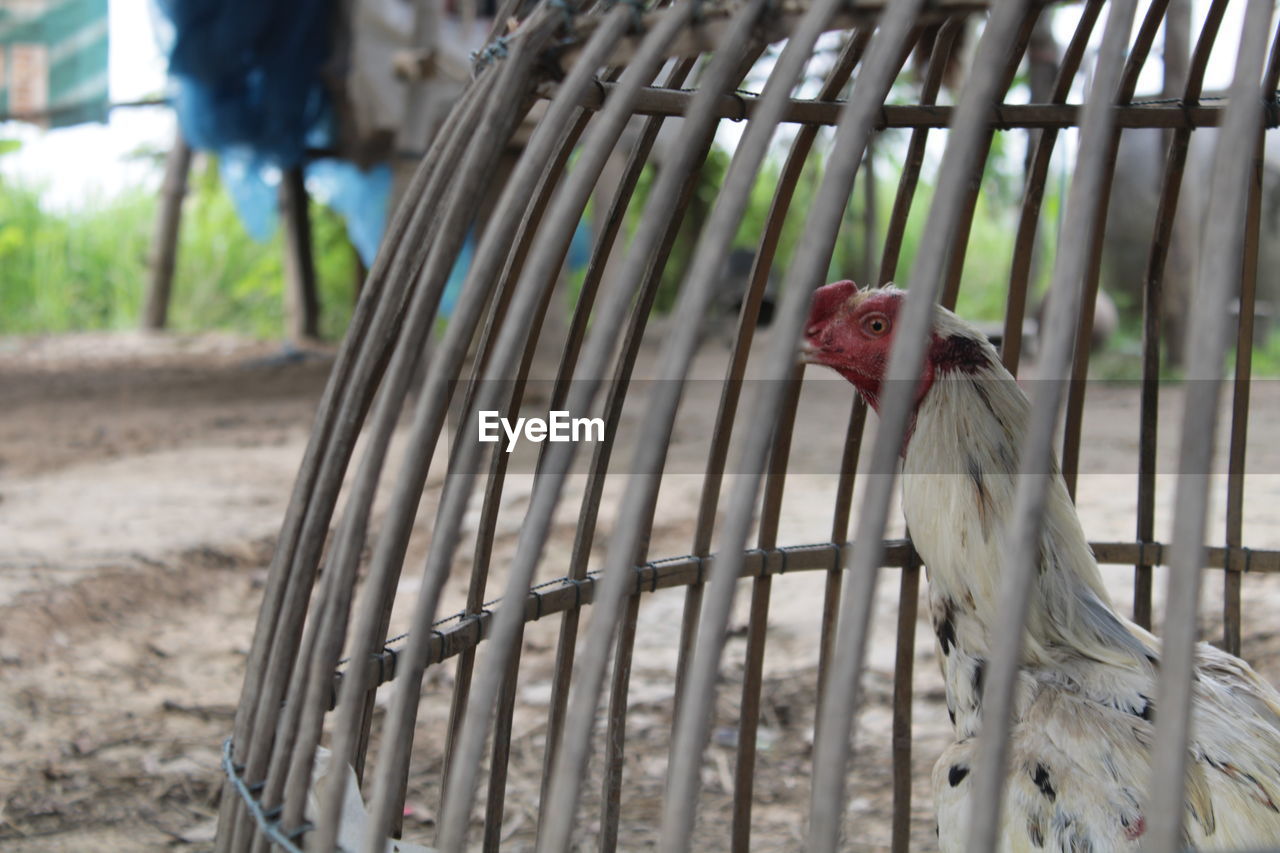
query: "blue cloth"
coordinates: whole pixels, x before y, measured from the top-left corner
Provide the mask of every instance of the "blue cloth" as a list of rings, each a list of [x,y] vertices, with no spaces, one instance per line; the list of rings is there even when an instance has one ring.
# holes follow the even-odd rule
[[[307,166],[307,186],[316,198],[340,214],[346,220],[348,235],[367,268],[372,265],[385,229],[392,183],[392,171],[388,165],[383,164],[364,170],[349,162],[337,160],[318,160]]]
[[[331,52],[335,0],[154,0],[173,26],[169,71],[176,85],[173,99],[185,138],[194,147],[219,153],[222,178],[246,230],[257,239],[267,239],[276,227],[277,189],[281,170],[304,163],[306,148],[332,145],[333,113],[322,72]],[[326,161],[307,164],[308,188],[345,217],[350,238],[366,264],[371,264],[384,228],[391,181],[386,165],[365,172],[346,162]]]
[[[329,55],[333,0],[156,0],[174,28],[169,71],[179,84],[175,102],[184,133],[193,147],[221,151],[230,146],[244,146],[281,168],[300,163],[310,134],[320,128],[329,116],[328,100],[320,72]]]

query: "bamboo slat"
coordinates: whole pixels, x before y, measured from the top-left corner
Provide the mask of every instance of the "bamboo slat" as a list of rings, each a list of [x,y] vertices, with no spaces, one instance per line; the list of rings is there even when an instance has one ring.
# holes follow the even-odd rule
[[[1156,453],[1158,448],[1159,393],[1162,334],[1162,313],[1164,309],[1164,272],[1172,238],[1190,138],[1190,130],[1178,129],[1171,136],[1143,289],[1143,376],[1139,416],[1140,424],[1137,527],[1136,534],[1139,541],[1151,541],[1155,534]],[[1198,102],[1209,57],[1227,4],[1220,0],[1210,7],[1195,48],[1183,93],[1183,102],[1190,104]],[[1134,617],[1137,624],[1150,629],[1152,622],[1152,569],[1138,563],[1135,567]]]
[[[1261,80],[1272,13],[1272,4],[1251,0],[1246,7],[1232,91],[1233,99],[1215,153],[1204,248],[1198,267],[1193,314],[1201,319],[1189,343],[1188,382],[1180,443],[1181,472],[1174,505],[1174,539],[1171,547],[1166,621],[1157,694],[1156,744],[1182,744],[1188,741],[1201,567],[1204,552],[1208,502],[1207,480],[1211,469],[1223,359],[1227,344],[1226,308],[1241,273],[1246,211],[1240,201],[1247,197],[1253,154],[1262,120]],[[1144,852],[1169,850],[1181,843],[1187,749],[1153,749],[1147,814],[1150,828],[1141,848]]]
[[[1073,320],[1086,293],[1087,261],[1082,252],[1059,252],[1051,286],[1054,297],[1047,308],[1047,329],[1028,429],[1020,442],[1019,471],[1011,516],[1003,533],[1005,561],[998,594],[997,621],[991,632],[991,649],[982,699],[983,712],[972,792],[968,849],[975,852],[994,849],[998,844],[1016,686],[1021,665],[1026,621],[1039,557],[1040,535],[1053,469],[1052,446],[1072,351]],[[1081,131],[1081,151],[1068,197],[1062,239],[1065,245],[1080,246],[1100,215],[1108,176],[1107,143],[1112,135],[1112,105],[1117,89],[1122,89],[1124,56],[1135,13],[1135,0],[1120,0],[1111,5]]]
[[[1183,105],[1178,103],[1150,102],[1116,106],[1115,126],[1119,129],[1189,129],[1217,127],[1221,124],[1226,107],[1221,105]],[[996,131],[1026,129],[1062,129],[1080,126],[1082,107],[1077,104],[990,104],[982,114]],[[877,109],[872,125],[872,130],[901,129],[947,129],[953,125],[956,106],[931,104],[886,104]],[[676,89],[652,88],[640,93],[635,112],[644,116],[682,116],[696,92]],[[805,125],[834,126],[844,105],[843,101],[791,99],[783,115],[782,122]],[[756,93],[738,91],[723,96],[709,107],[717,118],[740,122],[753,120],[761,99]],[[608,101],[612,90],[610,84],[603,83],[584,93],[579,103],[583,108],[597,110]],[[541,97],[553,97],[560,85],[547,83],[537,89]]]

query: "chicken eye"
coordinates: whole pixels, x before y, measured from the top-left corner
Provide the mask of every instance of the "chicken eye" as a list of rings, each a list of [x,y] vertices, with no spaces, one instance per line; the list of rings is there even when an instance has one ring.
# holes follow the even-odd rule
[[[884,315],[879,313],[868,315],[862,322],[862,328],[870,335],[876,337],[882,336],[889,331],[890,325],[888,318]]]

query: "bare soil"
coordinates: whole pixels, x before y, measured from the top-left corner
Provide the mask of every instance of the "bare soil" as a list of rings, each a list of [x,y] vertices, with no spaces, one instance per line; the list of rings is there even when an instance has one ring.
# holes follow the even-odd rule
[[[221,786],[220,748],[230,726],[268,560],[331,359],[329,351],[283,351],[276,345],[216,337],[89,336],[0,340],[0,754],[0,848],[13,851],[210,849]],[[821,577],[797,573],[774,582],[756,782],[753,850],[799,850],[807,817]],[[684,594],[673,589],[644,597],[629,702],[621,850],[649,849],[656,841],[671,720],[675,643]],[[889,743],[897,573],[881,582],[848,817],[848,850],[882,850],[889,844]],[[1091,392],[1080,503],[1088,535],[1095,540],[1132,539],[1137,396],[1132,386],[1102,386]],[[557,619],[530,625],[523,652],[503,848],[531,848]],[[827,463],[831,433],[841,431],[850,396],[845,384],[816,378],[804,388],[801,418],[815,430],[796,439],[797,465],[782,510],[783,545],[826,540],[834,482]],[[696,848],[727,848],[749,584],[743,583],[723,671],[712,746],[707,755]],[[928,773],[949,737],[931,634],[923,620],[916,626],[913,848],[934,847]],[[1279,545],[1280,449],[1267,433],[1280,407],[1280,394],[1259,382],[1254,398],[1244,541],[1258,548]],[[431,675],[416,740],[405,836],[429,840],[438,802],[441,744],[452,664]],[[688,552],[700,481],[687,466],[663,484],[661,520],[650,548],[655,557]],[[1274,577],[1246,579],[1247,656],[1271,679],[1280,681],[1280,633],[1266,615],[1280,595]],[[509,480],[495,548],[495,567],[511,556],[532,478],[518,470]],[[566,561],[579,506],[571,494],[558,518],[546,561],[551,578]],[[673,458],[699,459],[710,428],[705,416],[689,416],[673,435]],[[1166,393],[1162,455],[1173,454],[1179,395]],[[598,823],[599,771],[585,789],[583,839]],[[1205,636],[1214,637],[1221,576],[1212,575],[1205,594]],[[416,535],[400,593],[411,604],[424,542]],[[1173,475],[1161,478],[1159,537],[1167,540]],[[699,360],[698,375],[718,377],[725,354],[712,344]],[[446,611],[465,594],[465,557],[446,593]],[[611,484],[601,508],[602,529],[610,526],[622,486]],[[1121,603],[1131,594],[1128,570],[1108,569]],[[418,525],[426,530],[440,485],[431,481]],[[1221,540],[1223,506],[1216,501],[1213,539]],[[501,571],[495,568],[492,595],[501,590]]]

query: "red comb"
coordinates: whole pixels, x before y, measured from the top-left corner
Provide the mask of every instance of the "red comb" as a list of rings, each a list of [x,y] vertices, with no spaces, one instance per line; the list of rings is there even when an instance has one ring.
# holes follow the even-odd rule
[[[858,286],[848,279],[828,284],[816,290],[813,297],[809,319],[809,326],[829,318],[858,291]]]

